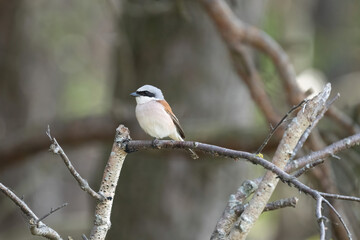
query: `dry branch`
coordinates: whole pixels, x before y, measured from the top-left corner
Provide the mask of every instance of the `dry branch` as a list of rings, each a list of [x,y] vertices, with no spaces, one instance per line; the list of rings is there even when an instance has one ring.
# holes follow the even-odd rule
[[[267,203],[266,207],[264,208],[263,212],[276,210],[288,207],[292,207],[295,208],[298,201],[298,198],[294,197],[290,198],[287,198],[278,200],[273,202]],[[248,205],[248,203],[243,205],[244,204],[239,205],[235,211],[235,214],[239,217],[246,208]],[[216,237],[215,239],[217,239]]]
[[[293,65],[291,64],[287,55],[280,45],[265,32],[249,25],[243,22],[238,18],[235,15],[224,0],[199,0],[203,5],[206,11],[214,23],[223,39],[227,45],[230,52],[236,55],[242,55],[240,63],[235,62],[235,66],[239,74],[239,65],[246,69],[248,73],[252,73],[256,72],[249,63],[248,57],[241,50],[241,44],[250,46],[260,51],[269,56],[276,68],[283,83],[288,100],[291,105],[296,104],[306,97],[299,88],[296,82],[296,74]],[[262,110],[269,121],[276,118],[275,111],[267,112],[264,108],[265,105],[259,99],[265,100],[268,97],[263,93],[262,84],[258,82],[258,78],[255,74],[250,75],[252,83],[247,82],[249,77],[242,73],[241,75],[248,86],[252,96]],[[352,134],[360,133],[360,127],[355,123],[345,114],[335,107],[331,107],[327,113],[335,122],[346,129]],[[260,93],[256,94],[256,89]]]
[[[220,239],[226,239],[226,238],[232,227],[237,220],[240,214],[238,210],[239,206],[243,206],[244,201],[257,189],[258,182],[248,180],[244,181],[235,194],[230,195],[229,201],[228,201],[224,211],[220,219],[217,223],[215,228],[211,236],[211,240]]]
[[[50,133],[50,129],[46,132],[52,143],[50,148],[53,153],[60,155],[62,159],[72,175],[78,182],[81,188],[99,201],[96,206],[94,225],[89,240],[104,240],[111,225],[110,217],[116,188],[124,160],[127,154],[124,149],[124,144],[131,140],[128,129],[122,125],[117,128],[113,147],[108,162],[105,168],[104,173],[100,187],[99,194],[92,190],[85,179],[83,179],[73,166],[65,153],[54,137],[52,137]],[[67,205],[65,204],[55,209],[51,209],[51,211],[42,218],[38,218],[27,205],[10,190],[0,183],[0,190],[12,200],[21,210],[29,220],[31,234],[45,237],[49,239],[60,240],[62,239],[57,232],[45,225],[41,220]],[[81,238],[87,239],[84,234]]]
[[[62,239],[58,233],[53,229],[44,224],[27,205],[26,203],[15,194],[8,188],[1,183],[0,184],[0,190],[11,200],[17,205],[24,214],[24,215],[27,219],[30,227],[30,231],[33,235],[42,237],[53,240],[62,240]]]
[[[300,168],[308,164],[320,159],[325,159],[325,158],[334,156],[337,153],[344,150],[360,144],[360,133],[357,134],[346,138],[345,138],[330,145],[321,150],[312,153],[306,156],[302,157],[290,162],[286,167],[285,170],[288,172],[295,169]]]
[[[74,147],[95,142],[106,142],[111,143],[114,136],[114,130],[117,126],[115,120],[106,116],[95,117],[94,115],[86,118],[76,119],[66,122],[58,122],[51,124],[52,128],[52,135],[56,137],[57,141],[61,143],[62,147],[70,146]],[[21,134],[15,133],[4,141],[0,143],[0,172],[5,170],[7,167],[26,160],[33,155],[49,148],[49,142],[47,137],[43,133],[43,127],[39,128],[31,127],[31,129],[22,129],[21,132],[25,132],[30,134]],[[248,151],[252,151],[258,147],[263,141],[263,136],[261,135],[243,139],[238,139],[239,133],[238,131],[232,131],[232,135],[227,135],[227,138],[219,137],[216,132],[206,137],[206,140],[222,146],[229,148],[245,149]],[[134,119],[125,119],[124,121],[130,129],[135,124]],[[276,148],[275,141],[271,141],[266,149],[270,151]]]
[[[317,160],[311,163],[306,164],[305,166],[297,171],[292,175],[296,178],[298,178],[299,177],[307,171],[311,169],[312,168],[313,168],[318,165],[324,163],[324,159],[320,159],[318,160]]]
[[[346,231],[348,239],[351,240],[352,238],[351,232],[350,231],[345,222],[339,213],[329,201],[325,199],[322,200],[328,205],[338,218],[344,227]],[[325,237],[324,238],[325,240]]]
[[[338,99],[340,95],[338,93],[335,97],[328,101],[324,107],[313,122],[311,124],[305,131],[297,143],[296,146],[293,151],[294,152],[293,157],[289,160],[291,161],[295,157],[297,153],[303,146],[305,142],[313,131],[317,125],[323,117],[325,113],[329,110],[329,108],[334,102],[334,101]]]
[[[326,105],[326,102],[330,94],[331,90],[330,84],[327,84],[323,91],[312,99],[308,101],[298,113],[296,118],[294,118],[286,130],[277,150],[273,158],[273,163],[281,169],[284,169],[288,161],[294,154],[294,150],[298,142],[305,131],[306,131],[322,112]],[[264,176],[254,196],[249,203],[249,207],[246,208],[242,214],[238,225],[231,230],[230,234],[230,239],[245,239],[266,205],[276,187],[278,180],[277,175],[270,171],[268,171]]]
[[[68,204],[69,203],[65,203],[61,205],[55,208],[56,209],[51,208],[50,212],[46,214],[42,217],[37,220],[38,222],[41,221],[42,221],[49,216],[55,212],[67,206]]]
[[[276,119],[277,115],[270,103],[261,83],[259,76],[245,46],[250,46],[262,52],[270,58],[275,66],[283,83],[289,104],[293,105],[297,103],[305,97],[303,92],[299,88],[296,82],[296,76],[293,65],[290,62],[286,53],[269,35],[257,28],[250,26],[238,19],[224,0],[200,0],[211,19],[214,23],[227,46],[231,54],[237,72],[246,83],[253,98],[268,120],[273,123],[273,119]],[[359,132],[359,127],[346,115],[334,107],[330,107],[328,114],[337,123],[352,133]],[[336,186],[332,184],[330,170],[329,166],[324,165],[312,173],[322,173],[315,175],[322,187],[326,191],[336,191]],[[345,238],[344,233],[336,230],[340,228],[334,228],[338,238]],[[319,146],[318,142],[322,142],[321,137],[316,140],[310,142],[315,146]],[[331,217],[332,223],[336,224],[332,215]],[[299,148],[304,143],[300,140]],[[303,140],[309,137],[305,134]],[[320,148],[312,147],[313,149],[317,150]],[[312,133],[317,134],[316,129]]]
[[[106,199],[96,205],[94,225],[89,240],[104,240],[109,229],[110,229],[111,225],[110,217],[115,194],[116,187],[118,182],[123,163],[127,154],[124,150],[124,144],[131,140],[128,129],[121,124],[116,130],[116,134],[114,142],[110,156],[106,166],[104,172],[99,192]]]
[[[50,150],[55,154],[60,156],[69,170],[70,172],[78,183],[82,190],[86,192],[94,198],[100,201],[101,201],[105,198],[100,194],[95,192],[89,185],[87,181],[83,178],[81,176],[76,170],[67,156],[61,147],[58,143],[56,139],[52,137],[50,131],[50,127],[48,126],[46,133],[52,143],[50,147]]]
[[[237,159],[243,158],[251,162],[251,163],[260,165],[266,169],[275,173],[282,181],[287,182],[297,188],[301,192],[308,194],[316,200],[326,197],[327,198],[335,198],[353,201],[360,201],[360,198],[333,194],[329,194],[316,191],[302,183],[292,176],[282,170],[272,163],[253,154],[246,152],[223,148],[218,146],[196,142],[186,141],[160,140],[157,142],[156,146],[150,141],[145,141],[134,140],[123,144],[127,152],[133,152],[141,150],[154,149],[158,150],[163,148],[174,149],[184,149],[189,148],[193,149],[217,156],[222,156]],[[234,195],[231,199],[235,201],[239,197],[239,201],[243,201],[256,187],[257,182],[251,181],[245,184],[248,185],[241,190],[243,191],[238,191],[239,196]],[[226,223],[224,218],[224,225],[228,226],[229,223]],[[236,213],[234,208],[230,212]],[[233,218],[230,214],[228,217]],[[243,192],[240,195],[239,192]]]
[[[314,199],[318,200],[324,197],[331,198],[335,198],[354,201],[360,201],[360,198],[318,192],[301,183],[292,176],[283,171],[275,165],[251,153],[233,150],[207,144],[195,142],[183,142],[168,140],[159,140],[155,147],[152,141],[131,141],[129,135],[128,129],[120,125],[117,131],[113,149],[106,167],[100,189],[101,196],[105,196],[105,200],[99,202],[96,208],[94,227],[92,231],[90,239],[105,239],[107,232],[111,225],[110,218],[111,210],[117,183],[123,162],[127,152],[149,149],[174,148],[180,148],[184,149],[189,148],[200,150],[218,156],[224,156],[236,159],[242,158],[246,159],[255,164],[258,164],[271,171],[280,177],[284,181],[292,184],[301,191],[311,195]],[[248,182],[242,190],[242,194],[237,194],[232,197],[238,201],[244,201],[256,188],[257,182]],[[46,232],[40,231],[38,225],[41,225],[41,230],[48,229],[39,223],[35,227],[34,223],[38,222],[38,218],[33,216],[31,211],[25,213],[33,218],[31,227],[32,234],[37,234],[43,236],[48,236]],[[353,138],[347,141],[346,147],[350,147],[359,142],[359,138]],[[239,212],[238,204],[233,205],[238,207],[232,209],[235,215]],[[53,140],[56,145],[55,149],[60,151],[57,142]],[[62,239],[54,237],[50,239]],[[18,205],[22,208],[24,206]]]

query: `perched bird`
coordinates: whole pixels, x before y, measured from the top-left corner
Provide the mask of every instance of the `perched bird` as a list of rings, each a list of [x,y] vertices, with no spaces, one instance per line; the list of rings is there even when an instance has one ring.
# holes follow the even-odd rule
[[[183,130],[180,125],[179,121],[172,111],[172,109],[164,98],[161,90],[151,85],[144,85],[131,94],[130,95],[136,98],[137,105],[136,108],[136,117],[142,129],[148,134],[156,139],[168,137],[174,140],[184,141],[185,135]],[[190,149],[186,149],[190,152],[192,159],[197,159],[198,157],[196,153]]]

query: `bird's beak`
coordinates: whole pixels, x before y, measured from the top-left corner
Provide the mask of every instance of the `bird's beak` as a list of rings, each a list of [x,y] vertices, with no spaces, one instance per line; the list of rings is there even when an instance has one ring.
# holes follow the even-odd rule
[[[141,96],[135,92],[134,92],[129,95],[135,97]]]

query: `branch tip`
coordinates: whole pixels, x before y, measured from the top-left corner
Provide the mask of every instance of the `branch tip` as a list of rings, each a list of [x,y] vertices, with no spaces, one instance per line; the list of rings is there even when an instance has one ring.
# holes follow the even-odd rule
[[[51,141],[52,139],[52,138],[50,130],[50,126],[48,124],[47,126],[46,135],[48,136]]]
[[[46,214],[42,217],[37,220],[36,219],[36,224],[37,224],[42,221],[49,216],[55,212],[67,206],[68,204],[69,203],[65,203],[61,205],[56,208],[55,209],[51,208],[50,212]]]

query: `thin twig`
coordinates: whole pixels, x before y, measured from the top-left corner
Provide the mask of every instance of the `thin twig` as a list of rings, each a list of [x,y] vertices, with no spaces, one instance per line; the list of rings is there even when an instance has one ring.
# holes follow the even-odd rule
[[[324,223],[325,217],[323,217],[322,212],[322,204],[323,198],[320,196],[319,196],[316,201],[316,209],[315,211],[318,223],[319,223],[320,231],[320,240],[325,240],[326,233],[325,230],[325,225]]]
[[[0,191],[1,191],[12,201],[19,207],[21,211],[24,215],[28,219],[30,227],[30,231],[33,235],[45,237],[45,238],[55,240],[62,240],[62,239],[58,233],[53,229],[49,227],[39,220],[37,216],[35,214],[25,202],[21,199],[7,187],[1,183],[0,184]]]
[[[46,133],[52,143],[50,147],[50,151],[57,155],[60,155],[66,166],[69,170],[70,172],[78,183],[81,189],[88,193],[91,196],[99,201],[105,200],[104,199],[104,197],[100,194],[94,191],[89,185],[87,181],[83,178],[81,176],[76,170],[67,156],[61,147],[58,143],[55,138],[52,137],[50,131],[50,127],[48,126]]]
[[[37,222],[43,221],[43,220],[55,212],[67,206],[68,204],[69,203],[65,203],[61,205],[54,209],[51,208],[50,212],[46,214],[42,217],[37,220]]]
[[[277,124],[274,128],[272,128],[269,134],[263,143],[258,149],[255,154],[259,154],[267,144],[268,142],[275,132],[279,127],[287,118],[291,113],[297,109],[303,104],[307,102],[307,100],[302,100],[299,104],[291,108],[283,117]]]
[[[343,219],[336,209],[334,208],[330,202],[325,199],[322,200],[332,209],[332,210],[337,216],[344,227],[347,233],[349,239],[351,240],[352,238],[351,232],[350,231]]]
[[[85,234],[82,234],[82,239],[84,240],[88,240],[88,239]]]
[[[339,92],[338,94],[326,103],[325,106],[320,113],[312,123],[306,130],[301,137],[296,146],[293,152],[294,152],[290,161],[292,161],[294,157],[295,157],[297,153],[303,146],[310,134],[317,125],[324,115],[328,110],[333,103],[340,97],[340,96]]]
[[[309,163],[313,162],[319,159],[325,159],[330,156],[334,156],[337,153],[343,150],[348,149],[356,145],[360,145],[360,133],[359,132],[358,134],[345,138],[334,143],[328,146],[322,150],[314,152],[306,156],[296,159],[292,161],[286,166],[285,171],[289,172],[290,171],[304,166]]]
[[[298,201],[298,199],[297,197],[293,197],[291,198],[287,198],[278,200],[273,202],[267,203],[266,207],[264,208],[263,212],[276,210],[288,207],[292,207],[295,208]],[[248,203],[244,205],[239,205],[237,209],[235,211],[238,216],[242,215],[241,214],[248,205]]]
[[[310,169],[313,168],[318,165],[323,163],[324,161],[324,159],[321,159],[317,160],[311,163],[305,165],[305,166],[294,173],[293,176],[296,178],[300,177],[300,176]]]
[[[297,203],[299,199],[296,197],[290,197],[292,198],[287,198],[278,200],[267,204],[264,210],[265,211],[270,211],[279,209],[287,207],[291,207],[295,208]]]
[[[360,202],[360,198],[358,197],[351,196],[347,196],[343,195],[335,194],[320,192],[321,195],[326,198],[331,198],[333,199],[346,200]]]

